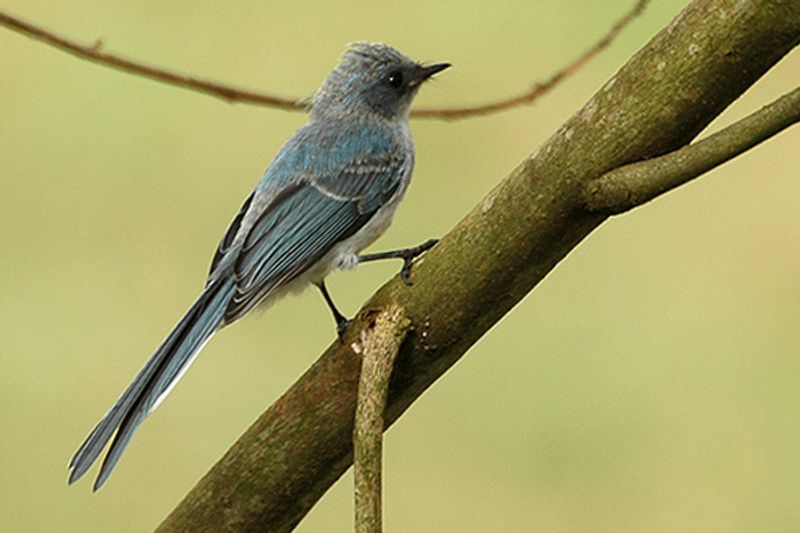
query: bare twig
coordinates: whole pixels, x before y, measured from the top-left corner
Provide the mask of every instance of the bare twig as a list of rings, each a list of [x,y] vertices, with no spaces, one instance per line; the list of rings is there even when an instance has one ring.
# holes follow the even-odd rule
[[[524,105],[530,104],[551,90],[561,82],[576,72],[609,45],[628,24],[644,10],[648,0],[638,0],[633,8],[625,15],[616,22],[604,36],[575,60],[552,75],[545,81],[536,83],[526,92],[517,96],[481,105],[450,108],[443,108],[417,109],[412,112],[413,116],[423,118],[457,119],[481,115],[486,115]]]
[[[0,11],[0,25],[86,60],[169,84],[200,92],[231,102],[238,102],[273,107],[288,110],[304,110],[306,106],[301,99],[283,97],[247,90],[178,73],[157,67],[151,66],[102,51],[102,41],[98,40],[87,46]],[[574,61],[557,72],[545,81],[535,83],[527,92],[514,97],[478,105],[449,108],[427,108],[412,110],[412,116],[422,118],[457,119],[485,115],[531,103],[548,92],[565,79],[576,72],[611,43],[624,27],[643,11],[649,0],[637,0],[633,8],[613,25],[601,39]]]
[[[355,531],[359,533],[380,533],[382,528],[381,507],[382,436],[385,426],[384,415],[390,378],[395,360],[411,322],[405,315],[403,308],[396,305],[390,305],[369,322],[362,332],[359,350],[362,354],[362,361],[353,435],[354,459]]]
[[[102,52],[102,41],[98,40],[89,45],[83,45],[0,11],[0,25],[40,41],[83,59],[108,66],[122,71],[139,75],[158,81],[201,92],[232,102],[242,102],[292,110],[304,109],[304,105],[295,99],[278,97],[237,88],[226,85],[179,74],[167,70],[126,59],[114,54]]]
[[[704,139],[664,155],[619,167],[590,182],[587,186],[585,204],[589,211],[607,214],[617,214],[643,204],[697,177],[746,151],[792,125],[800,121],[800,87],[747,117]]]

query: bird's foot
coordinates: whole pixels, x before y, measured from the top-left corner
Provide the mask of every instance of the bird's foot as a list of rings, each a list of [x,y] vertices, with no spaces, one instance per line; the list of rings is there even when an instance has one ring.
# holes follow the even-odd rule
[[[410,276],[414,259],[431,248],[438,243],[439,239],[431,239],[415,247],[405,249],[379,253],[362,255],[358,256],[359,262],[363,262],[394,258],[399,258],[403,259],[403,266],[400,273],[403,281],[406,285],[413,285]]]
[[[410,275],[414,259],[434,246],[438,243],[439,239],[431,239],[418,246],[400,251],[401,252],[400,256],[403,260],[403,266],[401,270],[401,278],[406,285],[412,285],[412,283]]]
[[[337,333],[340,343],[344,344],[344,336],[351,322],[351,320],[344,317],[345,316],[341,316],[337,318]]]

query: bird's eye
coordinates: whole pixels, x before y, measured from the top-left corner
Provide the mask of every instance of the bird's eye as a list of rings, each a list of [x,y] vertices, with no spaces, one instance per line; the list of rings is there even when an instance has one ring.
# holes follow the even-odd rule
[[[387,76],[386,81],[390,86],[396,89],[400,88],[403,83],[403,76],[401,72],[397,71],[393,71]]]

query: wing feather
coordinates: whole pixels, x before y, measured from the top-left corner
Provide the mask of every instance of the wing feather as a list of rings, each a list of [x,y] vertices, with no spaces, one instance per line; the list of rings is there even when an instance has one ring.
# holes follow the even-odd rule
[[[220,242],[217,250],[213,258],[209,271],[209,277],[207,285],[215,278],[215,272],[220,264],[222,259],[226,256],[231,249],[235,238],[240,229],[243,218],[249,209],[254,196],[255,192],[251,192],[243,204],[238,213],[229,226],[225,234]]]
[[[335,245],[353,235],[367,223],[399,188],[408,162],[403,158],[385,153],[352,160],[338,172],[324,177],[315,176],[296,180],[285,186],[255,219],[239,247],[229,251],[237,254],[233,262],[233,271],[237,281],[237,288],[226,313],[226,321],[230,323],[244,315],[262,299],[309,268],[326,254]],[[236,217],[240,224],[243,217]]]

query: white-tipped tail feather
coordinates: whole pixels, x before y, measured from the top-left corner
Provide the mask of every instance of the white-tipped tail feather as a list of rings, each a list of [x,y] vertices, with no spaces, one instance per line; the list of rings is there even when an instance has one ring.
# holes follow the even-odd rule
[[[235,288],[235,282],[231,279],[223,279],[209,285],[145,365],[114,405],[92,431],[69,463],[70,472],[69,483],[77,481],[97,459],[110,439],[114,437],[93,489],[98,490],[108,477],[128,444],[135,430],[148,414],[160,404],[180,379],[205,345],[222,324],[226,308]]]

